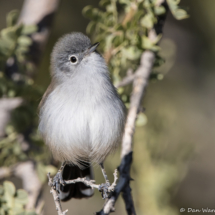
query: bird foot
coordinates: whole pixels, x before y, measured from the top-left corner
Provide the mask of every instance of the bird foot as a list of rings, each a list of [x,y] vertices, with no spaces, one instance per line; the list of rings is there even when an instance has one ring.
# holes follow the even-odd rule
[[[98,191],[102,193],[102,198],[104,199],[108,198],[111,193],[109,189],[110,185],[111,186],[109,182],[105,183],[103,183],[100,185],[98,190],[100,190]]]
[[[54,177],[53,180],[53,184],[52,185],[55,190],[59,193],[60,193],[60,185],[64,185],[63,186],[65,185],[65,181],[64,181],[62,176],[62,172],[60,169]]]

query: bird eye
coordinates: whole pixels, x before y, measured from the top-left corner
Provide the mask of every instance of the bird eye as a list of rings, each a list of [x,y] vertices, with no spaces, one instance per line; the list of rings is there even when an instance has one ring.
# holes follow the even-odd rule
[[[71,63],[75,64],[76,62],[77,64],[77,57],[75,56],[71,56],[70,59]]]

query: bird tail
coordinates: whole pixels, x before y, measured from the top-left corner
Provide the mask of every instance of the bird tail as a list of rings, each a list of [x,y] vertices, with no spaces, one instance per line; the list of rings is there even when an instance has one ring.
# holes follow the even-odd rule
[[[93,189],[80,182],[74,184],[70,184],[63,186],[61,184],[60,190],[60,194],[59,196],[61,201],[67,201],[72,198],[76,198],[78,199],[83,198],[87,198],[91,197],[94,193]],[[64,167],[62,175],[63,176],[63,180],[71,180],[76,179],[79,177],[84,178],[82,177],[86,177],[87,180],[92,180],[94,179],[93,175],[93,171],[91,166],[88,166],[88,167],[84,169],[81,169],[77,166],[75,166],[69,165],[68,164]]]

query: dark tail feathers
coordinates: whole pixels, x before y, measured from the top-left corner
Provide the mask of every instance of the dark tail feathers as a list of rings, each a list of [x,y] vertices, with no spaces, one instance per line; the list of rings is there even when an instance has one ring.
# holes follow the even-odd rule
[[[74,183],[76,184],[71,184],[63,186],[61,184],[60,193],[60,197],[61,201],[67,201],[72,198],[79,198],[77,199],[83,198],[87,198],[91,197],[94,193],[93,190],[82,183]],[[94,180],[92,168],[90,167],[88,167],[82,170],[79,167],[70,165],[66,165],[63,170],[63,174],[62,172],[63,178],[65,180],[70,180],[75,179],[79,177],[86,177],[87,180]]]

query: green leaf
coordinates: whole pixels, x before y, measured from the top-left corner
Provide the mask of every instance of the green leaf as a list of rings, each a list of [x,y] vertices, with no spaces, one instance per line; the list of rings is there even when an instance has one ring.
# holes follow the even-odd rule
[[[15,191],[15,187],[13,183],[8,181],[6,181],[3,183],[4,191],[4,199],[7,205],[7,207],[12,208],[14,204],[14,197]],[[1,152],[4,153],[4,151]]]
[[[118,31],[118,35],[116,35],[113,39],[113,44],[116,48],[118,46],[123,42],[124,36],[122,31],[120,31],[122,32]]]
[[[18,46],[15,52],[16,55],[18,55],[28,52],[29,48],[28,46]]]
[[[4,29],[1,31],[1,38],[5,41],[13,42],[15,43],[18,37],[18,35],[16,33],[15,28],[11,27]]]
[[[37,32],[38,28],[36,25],[26,25],[28,26],[24,26],[21,33],[25,35],[29,35],[33,33]]]
[[[175,10],[173,15],[174,15],[177,20],[181,20],[189,17],[189,16],[185,10],[181,9],[176,9],[178,10]]]
[[[162,6],[158,6],[160,7],[155,7],[155,13],[158,17],[159,16],[165,13],[166,11],[164,7]]]
[[[92,34],[95,30],[96,26],[96,22],[91,21],[88,25],[86,31],[88,34]]]
[[[112,46],[112,42],[114,38],[114,35],[112,34],[110,34],[106,36],[105,39],[105,50],[109,50]]]
[[[144,35],[143,37],[142,35],[142,47],[145,49],[155,51],[155,52],[160,50],[160,47],[155,45],[155,42],[152,42],[149,38]]]
[[[0,196],[3,195],[4,191],[4,189],[2,185],[0,185]]]
[[[180,2],[180,0],[167,0],[168,5],[171,11],[172,11],[176,10],[179,6],[178,5]]]
[[[129,5],[131,2],[130,0],[119,0],[120,3],[123,4]]]
[[[9,43],[8,41],[5,41],[0,38],[0,56],[6,58],[10,57],[10,56],[15,48],[15,43],[11,42],[13,43]]]
[[[24,214],[26,215],[37,215],[37,213],[33,211],[29,211]]]
[[[8,124],[5,129],[7,135],[13,134],[15,131],[14,127],[13,126]]]
[[[124,94],[124,95],[121,96],[121,98],[124,103],[128,101],[128,96]]]
[[[6,18],[6,22],[8,27],[14,26],[17,22],[17,20],[19,16],[19,11],[17,10],[13,10],[9,12]]]
[[[140,57],[142,52],[135,46],[130,46],[130,47],[122,49],[122,51],[123,57],[124,57],[130,60],[136,60]]]
[[[137,118],[136,122],[136,126],[143,126],[147,124],[147,118],[145,114],[144,113],[140,113]]]
[[[17,39],[19,40],[17,41],[20,46],[30,46],[32,43],[32,39],[30,37],[26,36],[21,36]]]
[[[15,97],[16,92],[15,91],[11,89],[11,90],[8,91],[8,97],[11,97],[9,98],[14,97]]]
[[[13,148],[13,154],[16,155],[20,155],[22,152],[21,148],[19,144],[15,144]]]
[[[3,184],[3,185],[5,192],[12,196],[16,195],[15,194],[15,190],[16,191],[15,187],[13,183],[9,181],[5,181]]]
[[[110,0],[101,0],[99,3],[99,4],[101,7],[105,7],[110,4]]]
[[[140,21],[140,23],[142,26],[147,28],[150,29],[152,28],[154,24],[153,21],[153,17],[149,14],[145,15]]]
[[[1,32],[1,38],[4,42],[8,43],[12,43],[14,44],[16,43],[19,36],[20,36],[21,32],[23,26],[22,25],[18,25],[16,26],[15,26],[3,29]]]
[[[58,171],[57,168],[52,165],[49,165],[45,166],[46,175],[48,173],[50,173],[51,175],[55,175],[57,172]]]
[[[84,7],[82,11],[83,15],[87,17],[87,18],[91,18],[93,14],[93,7],[89,5],[85,7]]]
[[[93,8],[93,7],[89,5],[89,6],[84,7],[83,12],[82,10],[83,15],[92,20],[93,20],[97,19],[99,14],[99,10],[95,8]]]
[[[112,14],[112,13],[116,12],[116,8],[114,4],[109,4],[106,6],[106,10]]]
[[[181,9],[178,5],[180,2],[180,0],[167,0],[168,5],[174,17],[179,20],[184,19],[189,17],[189,16],[185,10]]]
[[[84,16],[92,20],[100,22],[102,18],[99,9],[95,8],[92,8],[92,6],[86,6],[83,10],[82,12]]]
[[[26,191],[22,189],[18,189],[16,193],[15,199],[15,203],[18,204],[24,205],[28,203],[28,195]]]

